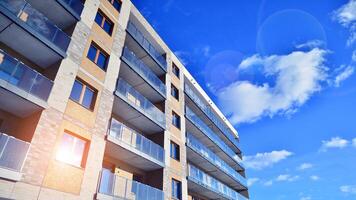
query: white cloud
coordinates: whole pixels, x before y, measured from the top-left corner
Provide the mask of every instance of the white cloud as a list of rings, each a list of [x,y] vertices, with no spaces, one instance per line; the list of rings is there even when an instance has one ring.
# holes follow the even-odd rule
[[[280,150],[282,151],[276,151],[261,153],[257,153],[256,155],[252,156],[246,156],[243,158],[245,166],[248,168],[259,170],[264,168],[272,166],[272,165],[281,161],[292,155],[294,153],[284,150]]]
[[[304,196],[306,197],[301,197],[300,200],[311,200],[311,197],[309,196]]]
[[[207,45],[202,48],[202,52],[205,57],[208,57],[210,55],[210,51],[211,47]]]
[[[347,42],[347,46],[351,46],[356,40],[356,0],[351,0],[346,4],[344,5],[340,8],[334,12],[334,19],[336,19],[340,24],[349,29],[350,34],[349,38]]]
[[[322,146],[320,150],[323,151],[325,151],[330,148],[343,148],[347,146],[349,142],[345,139],[338,137],[334,137],[329,140],[323,141],[322,142]]]
[[[310,163],[302,163],[298,168],[297,166],[297,170],[305,170],[313,167],[314,166]]]
[[[306,52],[300,51],[296,51],[286,55],[275,55],[264,57],[258,55],[254,55],[243,60],[239,66],[238,71],[242,72],[249,69],[259,66],[264,77],[269,78],[275,78],[273,85],[267,81],[261,84],[257,84],[247,81],[237,81],[232,83],[218,92],[218,99],[221,106],[234,124],[245,122],[253,122],[264,116],[273,116],[277,114],[288,115],[292,114],[310,98],[313,94],[321,89],[321,83],[326,80],[327,76],[326,72],[327,68],[323,65],[327,51],[317,48]]]
[[[320,179],[320,177],[316,175],[312,175],[311,177],[310,175],[310,179],[314,181],[316,181]]]
[[[355,148],[356,146],[356,139],[355,137],[352,141],[352,144]]]
[[[356,50],[354,50],[352,56],[352,61],[355,62],[356,62]]]
[[[298,49],[305,48],[313,49],[311,48],[322,47],[325,43],[323,41],[319,40],[312,40],[310,41],[309,41],[305,43],[296,45],[297,50]]]
[[[260,180],[259,178],[249,178],[247,181],[247,185],[248,187],[252,186],[252,185]]]
[[[264,183],[264,186],[272,186],[273,185],[273,181],[271,180],[267,181]]]
[[[299,179],[299,176],[298,175],[294,176],[292,176],[288,174],[281,174],[283,175],[279,175],[276,179],[276,181],[283,182],[281,181],[286,181],[291,182],[295,181]]]
[[[340,188],[339,188],[341,192],[346,193],[352,194],[356,194],[356,185],[342,185],[344,186],[340,186]]]
[[[175,51],[174,53],[182,64],[185,65],[189,64],[188,63],[188,59],[187,58],[189,54],[188,52],[184,51]]]
[[[351,76],[354,72],[354,67],[350,66],[344,67],[346,66],[341,66],[340,72],[339,73],[335,78],[335,79],[334,83],[335,87],[339,87],[341,82],[345,80]]]
[[[342,7],[335,11],[335,15],[334,16],[337,20],[340,23],[344,26],[346,27],[352,25],[350,24],[356,21],[356,0],[351,0],[346,4],[342,6]]]

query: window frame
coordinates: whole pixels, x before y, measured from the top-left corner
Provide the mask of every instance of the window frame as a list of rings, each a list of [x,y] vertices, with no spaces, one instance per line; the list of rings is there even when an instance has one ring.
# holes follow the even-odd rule
[[[182,185],[181,181],[175,180],[177,179],[172,178],[171,183],[171,194],[173,199],[177,199],[181,200],[182,198]],[[178,197],[175,196],[178,195]]]
[[[112,20],[108,17],[107,16],[101,9],[98,9],[96,16],[95,15],[95,20],[94,20],[97,25],[103,29],[101,30],[104,30],[108,35],[112,36],[113,30],[114,28],[114,24]],[[105,30],[104,26],[105,22],[106,22],[111,25],[110,28],[109,32]],[[100,25],[96,20],[96,18],[99,13],[102,17],[102,21],[101,19]]]
[[[180,69],[176,64],[172,62],[172,72],[179,80],[180,78]]]
[[[97,95],[98,91],[96,89],[85,82],[78,78],[76,78],[74,83],[73,84],[72,90],[70,95],[69,99],[79,104],[83,107],[91,111],[94,111],[96,102]],[[74,84],[77,82],[82,85],[82,88],[80,92],[80,96],[78,102],[76,99],[72,98],[72,94],[74,86]],[[86,93],[87,89],[92,91],[93,93],[93,98],[91,99],[91,103],[89,109],[87,106],[83,105],[84,97]]]
[[[87,58],[95,64],[101,69],[104,71],[106,71],[110,56],[108,53],[107,53],[101,48],[93,41],[92,41],[89,46],[87,54]],[[106,58],[105,63],[103,67],[98,64],[98,61],[100,53],[102,53],[105,57]],[[92,60],[89,56],[90,49],[92,48],[92,47],[96,49],[94,60]]]
[[[179,89],[172,84],[171,85],[171,96],[172,96],[177,100],[179,101]],[[175,91],[175,94],[177,95],[174,95],[173,91]]]
[[[179,145],[171,140],[170,143],[170,157],[175,160],[178,161],[180,161],[180,145]]]
[[[90,141],[73,133],[69,131],[65,130],[61,136],[61,138],[58,145],[57,150],[56,160],[63,163],[71,165],[77,167],[81,168],[85,168],[88,155],[89,148],[90,144]],[[66,161],[59,158],[58,157],[58,153],[60,150],[63,144],[64,140],[64,138],[66,135],[71,137],[74,138],[74,142],[71,145],[71,150],[68,152],[75,154],[76,145],[78,145],[80,141],[84,143],[84,147],[81,153],[82,153],[79,166],[77,163],[72,162],[68,160]]]
[[[172,125],[180,130],[181,128],[181,119],[180,115],[179,115],[175,112],[172,110]],[[175,121],[177,121],[178,124],[175,123]],[[176,120],[174,120],[175,118]]]

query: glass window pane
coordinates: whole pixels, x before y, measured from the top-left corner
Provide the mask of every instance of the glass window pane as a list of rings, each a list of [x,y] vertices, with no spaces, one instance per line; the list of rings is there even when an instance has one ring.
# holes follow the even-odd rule
[[[103,28],[110,36],[112,32],[112,24],[106,20],[105,20]]]
[[[120,11],[121,7],[121,2],[117,1],[119,0],[114,0],[113,3],[114,8],[118,11]]]
[[[81,101],[80,100],[80,97],[83,87],[82,83],[78,82],[80,81],[75,80],[71,93],[70,98],[71,99],[77,102]]]
[[[79,166],[81,166],[82,162],[83,155],[85,147],[85,144],[86,142],[80,139],[76,138],[76,139],[73,155],[73,164]]]
[[[83,97],[82,105],[87,108],[90,109],[92,109],[94,106],[93,107],[94,103],[94,91],[90,89],[87,87]]]
[[[74,136],[66,133],[64,133],[61,140],[61,144],[60,144],[58,149],[57,150],[56,159],[63,162],[78,166],[81,166],[82,161],[84,152],[85,151],[86,141],[85,141]]]
[[[98,11],[95,18],[95,22],[100,26],[101,26],[103,19],[103,17],[101,13],[99,12]]]
[[[100,52],[99,55],[97,63],[98,66],[104,70],[106,69],[107,60],[107,56],[104,54]]]
[[[95,62],[96,52],[97,54],[97,48],[93,46],[93,45],[92,43],[89,49],[87,57],[92,61]]]

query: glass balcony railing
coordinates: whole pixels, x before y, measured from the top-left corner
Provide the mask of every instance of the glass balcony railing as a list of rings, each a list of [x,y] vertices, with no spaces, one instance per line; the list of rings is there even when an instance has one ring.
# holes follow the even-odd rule
[[[53,82],[24,64],[4,52],[4,51],[0,50],[0,81],[4,81],[6,83],[16,87],[45,101],[47,101],[53,85]]]
[[[165,116],[161,111],[142,95],[124,80],[120,78],[117,85],[116,91],[119,95],[122,98],[126,101],[130,103],[133,107],[145,114],[152,120],[157,123],[163,128],[165,129],[166,127],[166,121]]]
[[[223,133],[238,149],[239,147],[238,140],[235,138],[234,133],[231,132],[221,121],[215,114],[211,109],[210,106],[206,105],[195,93],[190,87],[188,84],[185,84],[185,92],[193,101],[208,117]]]
[[[130,67],[137,73],[142,77],[151,85],[165,97],[166,97],[166,87],[164,83],[152,72],[148,66],[144,64],[141,60],[137,58],[135,54],[126,47],[125,46],[123,53],[123,57]]]
[[[141,135],[119,122],[113,118],[112,117],[109,133],[109,135],[115,138],[115,139],[123,142],[151,157],[163,163],[164,163],[164,150],[162,147]]]
[[[64,2],[66,4],[79,16],[80,16],[84,7],[83,3],[79,0],[56,0],[59,1]]]
[[[186,105],[185,110],[185,114],[187,118],[188,119],[202,132],[212,141],[224,151],[230,157],[234,160],[242,167],[243,167],[242,161],[239,156],[235,153],[234,153],[232,149],[225,144],[208,126],[188,107]]]
[[[70,38],[59,28],[55,25],[47,18],[41,13],[34,8],[27,2],[24,0],[0,0],[0,4],[3,8],[8,10],[13,16],[17,18],[31,28],[31,29],[45,38],[63,51],[65,52],[70,42]]]
[[[144,36],[131,21],[130,23],[129,21],[127,29],[131,36],[148,52],[151,56],[160,66],[164,71],[167,71],[167,64],[166,60],[156,49]]]
[[[23,164],[24,164],[29,148],[30,144],[21,140],[15,138],[7,135],[3,133],[0,133],[0,168],[3,168],[18,172],[21,172]]]
[[[101,175],[99,187],[98,191],[99,193],[111,196],[122,199],[131,200],[164,200],[164,195],[163,191],[147,185],[131,180],[119,176],[112,173],[108,169],[103,169]]]
[[[210,162],[214,165],[221,169],[224,172],[230,176],[231,176],[237,181],[245,187],[247,187],[247,183],[245,178],[241,176],[238,172],[231,167],[218,156],[205,146],[197,139],[192,135],[189,132],[187,135],[187,145]]]
[[[235,200],[247,200],[247,198],[246,198],[239,193],[212,177],[208,175],[201,170],[192,165],[188,164],[188,178],[193,181],[224,197],[228,199]]]

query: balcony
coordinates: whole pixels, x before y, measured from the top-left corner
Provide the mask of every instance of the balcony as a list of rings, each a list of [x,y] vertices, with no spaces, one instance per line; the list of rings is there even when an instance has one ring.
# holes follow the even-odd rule
[[[247,189],[247,184],[246,179],[242,176],[208,148],[205,146],[197,139],[192,135],[188,133],[187,136],[187,146],[190,148],[187,148],[187,154],[188,160],[194,164],[215,177],[219,177],[219,181],[220,180],[227,184],[234,189],[238,191]]]
[[[0,177],[3,178],[11,180],[18,181],[21,179],[21,171],[27,155],[30,145],[29,143],[23,141],[7,135],[3,133],[0,133]]]
[[[119,176],[112,173],[108,169],[103,169],[101,174],[99,186],[97,196],[96,194],[96,199],[101,200],[114,200],[118,199],[133,200],[164,200],[164,195],[163,191],[147,185],[131,180]]]
[[[122,118],[123,120],[139,129],[139,131],[152,134],[164,131],[166,128],[166,122],[165,115],[160,110],[141,94],[137,91],[121,77],[118,81],[116,90],[115,94],[117,97],[114,102],[113,112]]]
[[[222,132],[221,138],[223,138],[226,143],[233,149],[238,153],[241,153],[237,138],[235,137],[234,133],[231,132],[216,115],[211,109],[210,106],[205,104],[203,100],[193,91],[187,83],[185,83],[185,89],[184,87],[185,92],[189,98],[188,105],[191,101],[195,106],[196,107],[198,107],[202,113],[204,113],[207,118],[210,122],[214,122],[213,123],[217,128],[216,132],[221,134]]]
[[[128,39],[128,43],[127,44],[132,50],[136,50],[135,52],[141,60],[142,59],[148,59],[144,61],[147,63],[151,63],[149,65],[155,68],[153,70],[157,74],[161,75],[167,72],[167,64],[166,60],[144,35],[134,24],[132,21],[129,21],[127,28],[127,31],[131,37],[127,38]],[[145,51],[140,51],[140,49],[142,49]],[[137,47],[139,46],[140,48]]]
[[[45,77],[6,53],[0,49],[0,107],[1,109],[20,117],[24,117],[28,116],[33,113],[47,107],[47,100],[51,91],[53,84],[53,82]]]
[[[233,166],[235,170],[240,171],[244,170],[243,166],[242,161],[231,148],[226,145],[215,133],[215,132],[210,129],[189,107],[185,107],[185,115],[187,120],[186,127],[187,132],[189,132],[206,146],[211,147],[212,151],[220,157],[227,163],[231,166]]]
[[[247,200],[247,198],[246,198],[239,193],[222,183],[210,176],[205,173],[199,169],[192,165],[188,164],[188,190],[191,192],[204,196],[209,199],[213,199],[242,200]]]
[[[48,1],[38,0],[27,0],[31,5],[50,19],[50,20],[63,29],[65,29],[72,25],[81,19],[81,14],[84,7],[83,3],[79,0],[52,0]]]
[[[110,128],[107,137],[108,142],[107,144],[106,153],[112,157],[130,164],[136,167],[145,171],[149,171],[154,170],[165,167],[164,160],[164,150],[162,147],[143,136],[119,122],[112,117]]]
[[[9,47],[22,55],[34,63],[43,68],[48,67],[66,57],[66,51],[70,42],[70,38],[59,28],[55,25],[44,15],[37,10],[24,0],[0,0],[0,41]]]
[[[166,87],[165,85],[150,68],[139,59],[138,59],[136,55],[125,46],[121,59],[124,61],[120,68],[120,73],[122,76],[127,78],[128,82],[132,85],[136,85],[136,89],[142,94],[153,102],[162,101],[166,99]]]

